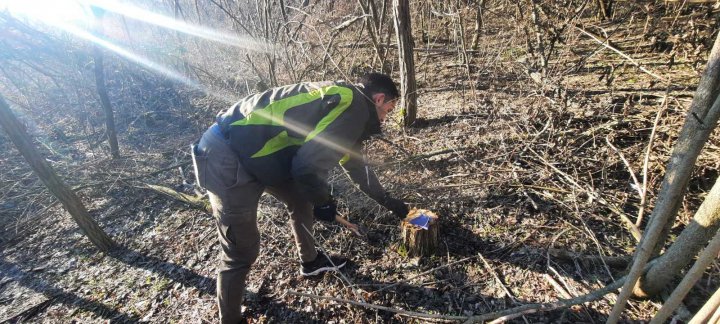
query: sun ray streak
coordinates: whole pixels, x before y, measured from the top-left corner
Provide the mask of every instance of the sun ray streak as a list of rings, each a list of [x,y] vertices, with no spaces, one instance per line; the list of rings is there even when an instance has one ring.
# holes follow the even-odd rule
[[[200,84],[184,76],[153,61],[131,52],[115,44],[96,36],[89,32],[69,24],[58,24],[59,27],[76,36],[92,42],[116,53],[121,56],[189,86],[203,91],[228,103],[233,103],[238,100],[230,96],[211,91]],[[276,116],[260,111],[254,112],[262,115],[266,118],[272,120],[278,125],[282,125],[289,130],[307,136],[311,130],[308,126],[285,119],[280,119]],[[363,158],[358,154],[354,153],[350,148],[335,142],[331,139],[322,136],[318,136],[312,139],[320,144],[336,151],[348,154],[353,158]]]
[[[217,42],[241,48],[258,52],[273,52],[274,46],[263,42],[257,41],[247,36],[243,37],[221,32],[207,27],[189,24],[163,15],[125,4],[114,1],[107,1],[98,0],[92,1],[92,5],[136,20],[181,32],[190,35]]]
[[[78,37],[94,43],[114,52],[119,55],[139,64],[185,84],[194,88],[202,88],[200,84],[184,76],[153,61],[131,52],[113,43],[103,39],[85,30],[69,24],[58,24],[62,29]]]
[[[78,3],[94,6],[140,21],[155,25],[212,41],[257,52],[269,52],[275,50],[273,45],[257,41],[248,36],[238,36],[221,32],[205,27],[188,24],[166,16],[114,1],[100,0],[93,0],[89,1],[79,1]],[[229,104],[235,103],[238,99],[236,94],[213,91],[197,81],[189,78],[174,70],[134,52],[130,51],[79,26],[71,20],[66,21],[59,19],[50,21],[46,19],[43,21],[81,39],[91,42],[108,50],[137,64],[206,94]],[[351,149],[326,136],[315,136],[311,140],[331,149],[358,159],[363,157]],[[314,128],[314,125],[305,125],[289,119],[281,120],[271,114],[266,116],[287,129],[307,137]],[[30,12],[29,6],[19,8]],[[265,114],[265,112],[257,111],[254,113]],[[92,23],[92,18],[87,21]]]
[[[129,60],[179,82],[217,98],[227,103],[234,103],[238,98],[220,92],[212,91],[203,85],[181,74],[158,63],[144,57],[140,55],[127,50],[111,42],[101,38],[87,31],[70,24],[65,24],[59,23],[57,26],[70,33],[78,37],[94,43],[107,49]]]

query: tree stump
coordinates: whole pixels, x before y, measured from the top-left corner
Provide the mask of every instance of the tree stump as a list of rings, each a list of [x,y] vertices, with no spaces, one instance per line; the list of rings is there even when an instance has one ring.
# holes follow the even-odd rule
[[[434,213],[428,210],[413,208],[405,219],[401,223],[401,234],[403,239],[402,246],[409,257],[419,257],[430,256],[436,252],[439,240],[438,239],[439,225],[438,216]],[[410,221],[423,214],[429,218],[427,225],[427,229],[417,225],[410,223]]]

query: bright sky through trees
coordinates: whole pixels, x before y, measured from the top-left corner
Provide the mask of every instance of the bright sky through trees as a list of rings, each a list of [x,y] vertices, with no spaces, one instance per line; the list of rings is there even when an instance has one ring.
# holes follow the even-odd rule
[[[113,0],[0,0],[0,10],[7,10],[14,16],[56,28],[82,39],[93,43],[141,65],[196,89],[200,89],[228,103],[234,103],[238,98],[228,96],[211,90],[171,68],[125,48],[104,35],[98,35],[93,27],[96,22],[91,8],[126,17],[144,24],[149,24],[176,31],[213,42],[257,52],[269,52],[273,50],[273,46],[264,42],[258,41],[251,37],[191,24],[187,22],[143,9],[139,7]],[[302,125],[297,125],[293,121],[280,119],[275,122],[284,125],[288,128],[301,133],[309,133]],[[315,139],[324,145],[340,151],[347,152],[351,150],[325,138],[319,137]],[[269,115],[265,117],[274,119]]]
[[[0,0],[0,10],[7,10],[14,16],[48,24],[53,25],[57,23],[71,23],[81,25],[88,25],[92,23],[92,14],[86,2],[71,0]]]

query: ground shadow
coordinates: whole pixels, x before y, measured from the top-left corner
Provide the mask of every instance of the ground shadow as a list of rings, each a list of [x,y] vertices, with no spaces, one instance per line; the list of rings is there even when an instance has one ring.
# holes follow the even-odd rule
[[[317,318],[322,314],[299,311],[291,308],[284,302],[272,297],[270,297],[260,292],[255,298],[246,300],[244,306],[246,307],[244,311],[245,316],[251,319],[256,319],[263,318],[269,323],[326,323]],[[312,308],[315,310],[318,308]]]
[[[179,283],[186,287],[193,287],[202,293],[208,295],[215,295],[215,280],[196,273],[182,266],[165,261],[152,256],[148,256],[125,247],[118,247],[107,254],[109,256],[130,266],[137,268],[145,269],[156,273],[166,278]]]
[[[358,273],[351,264],[342,272],[355,284],[368,293],[364,294],[367,303],[397,309],[415,311],[432,314],[442,314],[454,316],[466,316],[484,314],[500,311],[519,306],[533,303],[525,300],[511,298],[507,296],[499,297],[494,297],[479,293],[473,287],[488,283],[468,283],[468,275],[461,265],[426,275],[431,280],[415,284],[404,282],[389,282],[377,280],[368,275]],[[525,316],[532,323],[591,323],[595,319],[604,319],[606,315],[591,309],[575,308],[567,308]],[[364,312],[368,318],[375,318],[385,323],[403,322],[400,317],[396,317],[394,312],[365,308]],[[526,323],[521,316],[509,323]]]
[[[104,319],[117,323],[135,323],[141,319],[133,315],[120,312],[110,306],[78,296],[53,285],[33,274],[21,269],[19,266],[0,257],[0,269],[2,269],[3,276],[18,283],[23,286],[47,297],[50,301],[46,306],[56,302],[64,304],[70,308],[78,308],[92,313]],[[10,319],[10,323],[21,322],[27,319],[21,316]],[[36,309],[34,312],[40,311]]]
[[[478,118],[487,118],[487,114],[477,113],[473,113],[469,112],[467,113],[452,115],[445,115],[441,117],[435,118],[417,118],[410,127],[414,129],[420,129],[431,128],[437,126],[441,126],[446,124],[450,124],[460,120]]]

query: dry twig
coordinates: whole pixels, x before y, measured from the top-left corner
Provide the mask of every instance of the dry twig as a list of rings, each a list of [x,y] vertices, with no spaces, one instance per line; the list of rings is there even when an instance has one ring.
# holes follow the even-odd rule
[[[486,321],[498,318],[502,318],[508,320],[528,314],[565,308],[575,305],[592,301],[602,298],[607,294],[618,289],[625,283],[626,277],[622,277],[616,281],[604,287],[591,292],[587,294],[570,299],[561,299],[555,302],[549,303],[544,303],[528,304],[499,311],[471,316],[456,316],[431,314],[407,311],[383,306],[332,297],[309,294],[292,291],[285,291],[289,294],[317,299],[328,300],[345,303],[357,306],[387,311],[402,315],[420,318],[439,319],[453,321],[465,321],[465,323],[473,323]],[[651,262],[646,265],[646,269],[650,267],[655,262]]]
[[[536,152],[534,150],[530,149],[541,162],[563,177],[567,181],[574,186],[583,191],[596,200],[607,207],[613,212],[619,216],[625,223],[628,228],[635,239],[639,241],[642,235],[636,225],[618,208],[609,203],[596,192],[594,190],[585,188],[576,181],[571,177],[564,172],[558,169],[553,165],[543,158]]]
[[[575,26],[575,28],[584,34],[590,37],[605,47],[611,50],[626,59],[631,63],[636,66],[642,71],[647,74],[665,83],[670,84],[670,81],[658,75],[647,69],[641,65],[635,60],[626,54],[622,52],[614,47],[608,44],[607,41],[603,41],[601,40],[591,33],[586,31],[579,27]]]

